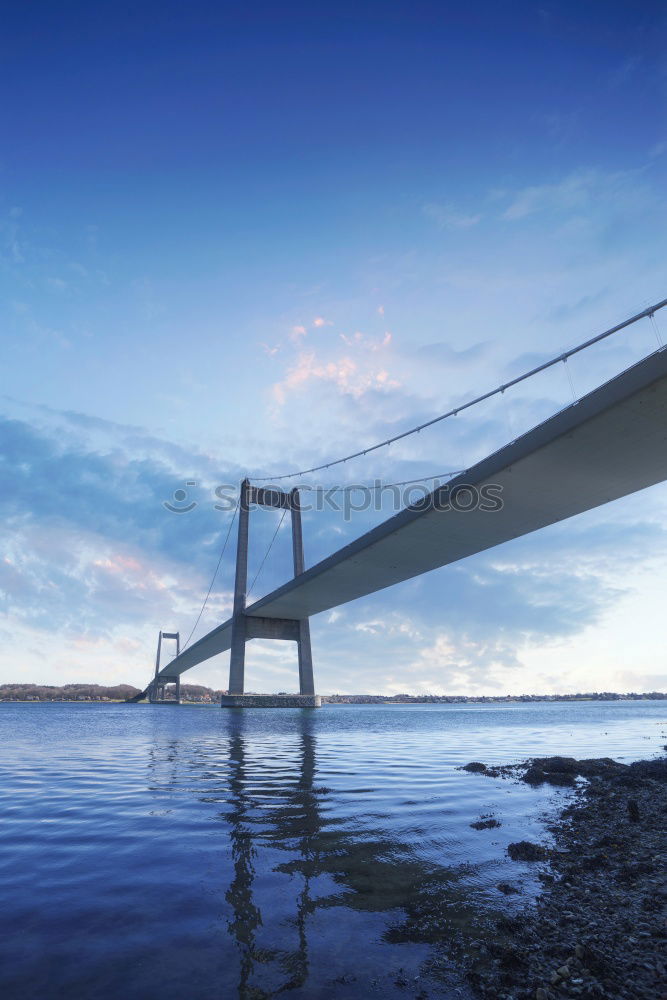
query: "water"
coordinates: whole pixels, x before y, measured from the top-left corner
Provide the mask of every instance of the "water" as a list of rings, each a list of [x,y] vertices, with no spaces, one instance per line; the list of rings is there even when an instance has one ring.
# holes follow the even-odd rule
[[[544,819],[571,792],[520,785],[456,770],[467,761],[514,762],[531,755],[613,756],[626,761],[655,754],[665,741],[667,703],[597,703],[449,706],[326,706],[320,710],[221,710],[217,707],[36,704],[0,704],[0,994],[5,998],[124,998],[128,1000],[285,997],[354,1000],[369,997],[466,996],[454,965],[434,981],[427,975],[430,957],[447,953],[447,939],[486,910],[522,905],[535,889],[534,867],[509,862],[504,849],[512,840],[544,836]],[[499,828],[477,831],[468,824],[490,812],[502,822]],[[522,887],[522,896],[505,898],[495,887],[501,879]]]

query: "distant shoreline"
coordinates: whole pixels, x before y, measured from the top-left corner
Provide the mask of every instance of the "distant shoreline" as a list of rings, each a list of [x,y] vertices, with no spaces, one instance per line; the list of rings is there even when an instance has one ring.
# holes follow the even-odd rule
[[[322,695],[322,702],[332,704],[467,704],[551,702],[667,701],[667,692],[653,692],[644,693],[590,692],[570,694],[473,695],[413,695],[405,693],[395,695],[367,694],[344,694]],[[93,684],[71,684],[60,687],[35,684],[8,683],[0,685],[0,703],[34,703],[38,702],[59,703],[123,703],[140,693],[140,689],[129,685],[108,686]],[[199,685],[181,684],[181,697],[186,704],[217,704],[225,691],[212,689]]]

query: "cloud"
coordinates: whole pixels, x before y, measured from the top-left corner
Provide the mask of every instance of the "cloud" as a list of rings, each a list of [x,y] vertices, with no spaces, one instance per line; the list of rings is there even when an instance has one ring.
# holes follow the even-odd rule
[[[547,135],[555,145],[561,147],[568,143],[572,142],[582,129],[582,113],[580,109],[566,111],[560,110],[542,115],[537,119],[544,124]]]
[[[416,628],[412,622],[401,617],[399,613],[394,612],[386,618],[380,618],[368,621],[359,622],[351,627],[356,631],[376,635],[395,637],[405,637],[411,639],[418,640],[422,639],[422,633]]]
[[[421,345],[413,354],[417,359],[425,361],[429,364],[438,364],[448,367],[461,367],[478,363],[488,353],[489,342],[480,342],[465,348],[457,349],[443,341]]]
[[[320,316],[314,318],[313,323],[313,328],[322,328],[326,326],[332,326],[333,322],[327,320]]]
[[[627,87],[630,78],[636,75],[637,70],[641,67],[643,60],[641,55],[635,53],[627,56],[608,76],[608,84],[611,89],[617,89]]]
[[[111,542],[98,533],[85,530],[61,518],[38,522],[33,519],[11,519],[12,536],[0,568],[0,587],[6,612],[15,621],[49,633],[57,622],[57,635],[78,635],[92,633],[99,637],[108,636],[120,620],[131,626],[173,615],[176,606],[175,573],[167,559],[152,555],[147,557],[135,544]]]
[[[67,282],[60,278],[48,277],[46,280],[47,286],[52,290],[59,292],[65,291],[68,287]]]
[[[655,201],[655,196],[640,179],[642,171],[634,170],[607,172],[596,169],[584,169],[573,172],[558,182],[528,186],[515,193],[510,204],[501,215],[501,220],[513,222],[539,213],[552,212],[562,216],[575,213],[584,213],[593,209],[599,211],[602,204],[614,214]]]
[[[387,362],[382,363],[378,356],[389,349],[393,337],[388,331],[380,339],[365,336],[360,330],[351,335],[340,333],[340,338],[349,350],[341,355],[336,352],[334,342],[317,349],[301,351],[289,367],[284,377],[272,386],[272,398],[280,406],[284,405],[289,394],[303,389],[310,384],[329,383],[342,395],[358,398],[373,389],[385,390],[399,388],[400,382],[390,372]]]
[[[219,462],[194,453],[135,430],[80,414],[51,414],[54,423],[48,429],[0,416],[0,471],[7,486],[0,495],[0,514],[8,534],[0,564],[0,601],[15,640],[26,637],[20,665],[12,654],[3,667],[5,676],[25,676],[32,661],[26,650],[43,647],[43,636],[52,636],[51,645],[76,650],[74,641],[87,636],[107,652],[101,654],[106,676],[118,676],[118,663],[111,669],[105,659],[123,633],[137,642],[137,654],[125,659],[121,679],[142,682],[148,670],[154,634],[158,627],[187,629],[197,614],[213,571],[230,514],[215,510],[212,488],[221,471]],[[206,474],[211,486],[208,504],[195,492],[200,504],[194,513],[181,518],[166,512],[162,506],[195,465]],[[231,607],[231,570],[224,566],[201,621],[201,633],[228,616]],[[79,666],[73,653],[73,661],[62,665],[62,673],[50,676],[59,682],[78,675]],[[259,519],[254,527],[257,545],[265,544],[272,525]],[[54,670],[57,659],[51,651],[39,667],[41,655],[37,657],[38,675]],[[222,468],[228,482],[238,481],[238,470]],[[102,438],[115,443],[103,451],[95,450]],[[89,661],[88,677],[94,676],[93,661]]]
[[[502,219],[509,221],[518,220],[550,207],[554,207],[564,210],[581,209],[586,205],[589,195],[589,179],[587,175],[577,175],[557,184],[547,184],[530,186],[523,189],[516,194],[511,203],[502,214]]]
[[[386,369],[363,365],[349,356],[343,356],[334,360],[320,361],[314,352],[305,352],[300,355],[283,380],[274,384],[272,391],[275,401],[280,405],[284,404],[289,393],[302,388],[311,382],[322,381],[332,383],[341,394],[359,397],[372,388],[390,389],[398,387],[400,383],[391,377]]]
[[[357,331],[352,335],[340,334],[340,339],[347,345],[352,347],[357,346],[363,346],[368,350],[372,352],[377,352],[387,347],[391,344],[393,338],[391,332],[386,332],[381,339],[371,338],[366,337],[361,331]]]
[[[611,684],[608,669],[595,643],[587,639],[602,630],[623,628],[615,610],[624,602],[641,601],[642,589],[627,573],[628,564],[641,565],[640,581],[655,572],[665,578],[666,530],[649,520],[629,521],[618,504],[505,544],[500,547],[347,606],[345,620],[325,632],[336,691],[358,691],[358,664],[364,662],[365,689],[389,692],[475,693],[540,692],[660,687],[659,666],[646,670],[645,679],[638,686],[622,668]],[[577,646],[596,653],[595,665],[576,660]],[[551,650],[547,666],[540,661],[544,649]],[[634,497],[634,508],[640,519],[644,512]],[[348,668],[349,652],[354,647],[355,655]],[[659,630],[654,631],[654,646],[659,643]]]
[[[552,308],[548,318],[556,322],[560,322],[587,312],[593,307],[597,307],[606,296],[608,292],[607,288],[602,287],[591,293],[580,296],[575,300],[570,302],[560,303]]]
[[[422,213],[436,223],[442,230],[466,230],[478,225],[482,219],[482,215],[478,213],[473,214],[460,212],[450,204],[442,204],[431,202],[422,206]]]
[[[299,342],[307,335],[307,331],[304,325],[296,325],[291,328],[289,335],[290,340],[295,343]]]

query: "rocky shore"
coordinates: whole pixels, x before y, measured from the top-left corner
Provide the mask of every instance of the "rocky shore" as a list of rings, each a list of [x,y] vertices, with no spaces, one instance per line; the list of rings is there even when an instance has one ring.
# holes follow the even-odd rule
[[[550,828],[554,846],[518,842],[507,849],[512,858],[539,864],[543,891],[534,905],[515,916],[501,916],[478,943],[467,969],[468,982],[482,1000],[556,1000],[567,997],[605,1000],[667,1000],[667,757],[625,765],[608,759],[578,761],[571,757],[538,758],[514,767],[491,768],[474,761],[464,769],[494,776],[512,777],[534,785],[542,783],[574,787],[576,796]],[[502,892],[512,892],[511,884],[498,886]]]

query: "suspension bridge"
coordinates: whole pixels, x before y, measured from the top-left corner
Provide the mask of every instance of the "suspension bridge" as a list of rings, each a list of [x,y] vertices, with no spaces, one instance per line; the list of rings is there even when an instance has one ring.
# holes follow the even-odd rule
[[[238,530],[233,610],[230,618],[181,651],[179,634],[160,632],[154,678],[135,701],[147,696],[155,702],[179,703],[181,675],[217,654],[230,650],[229,692],[221,701],[229,706],[286,704],[314,707],[321,702],[315,691],[309,625],[311,617],[633,493],[667,479],[667,350],[658,337],[659,349],[451,479],[309,569],[305,569],[299,489],[284,491],[274,483],[329,468],[384,446],[456,414],[560,362],[645,317],[652,321],[655,312],[667,305],[666,299],[561,355],[478,398],[379,444],[320,466],[272,478],[270,488],[242,481],[238,506]],[[276,508],[291,515],[294,578],[247,606],[248,517],[255,506]],[[299,696],[246,695],[244,691],[245,646],[253,638],[294,641],[298,650]],[[176,640],[176,656],[161,668],[161,647],[164,639]],[[175,699],[167,697],[167,685],[175,685]]]

